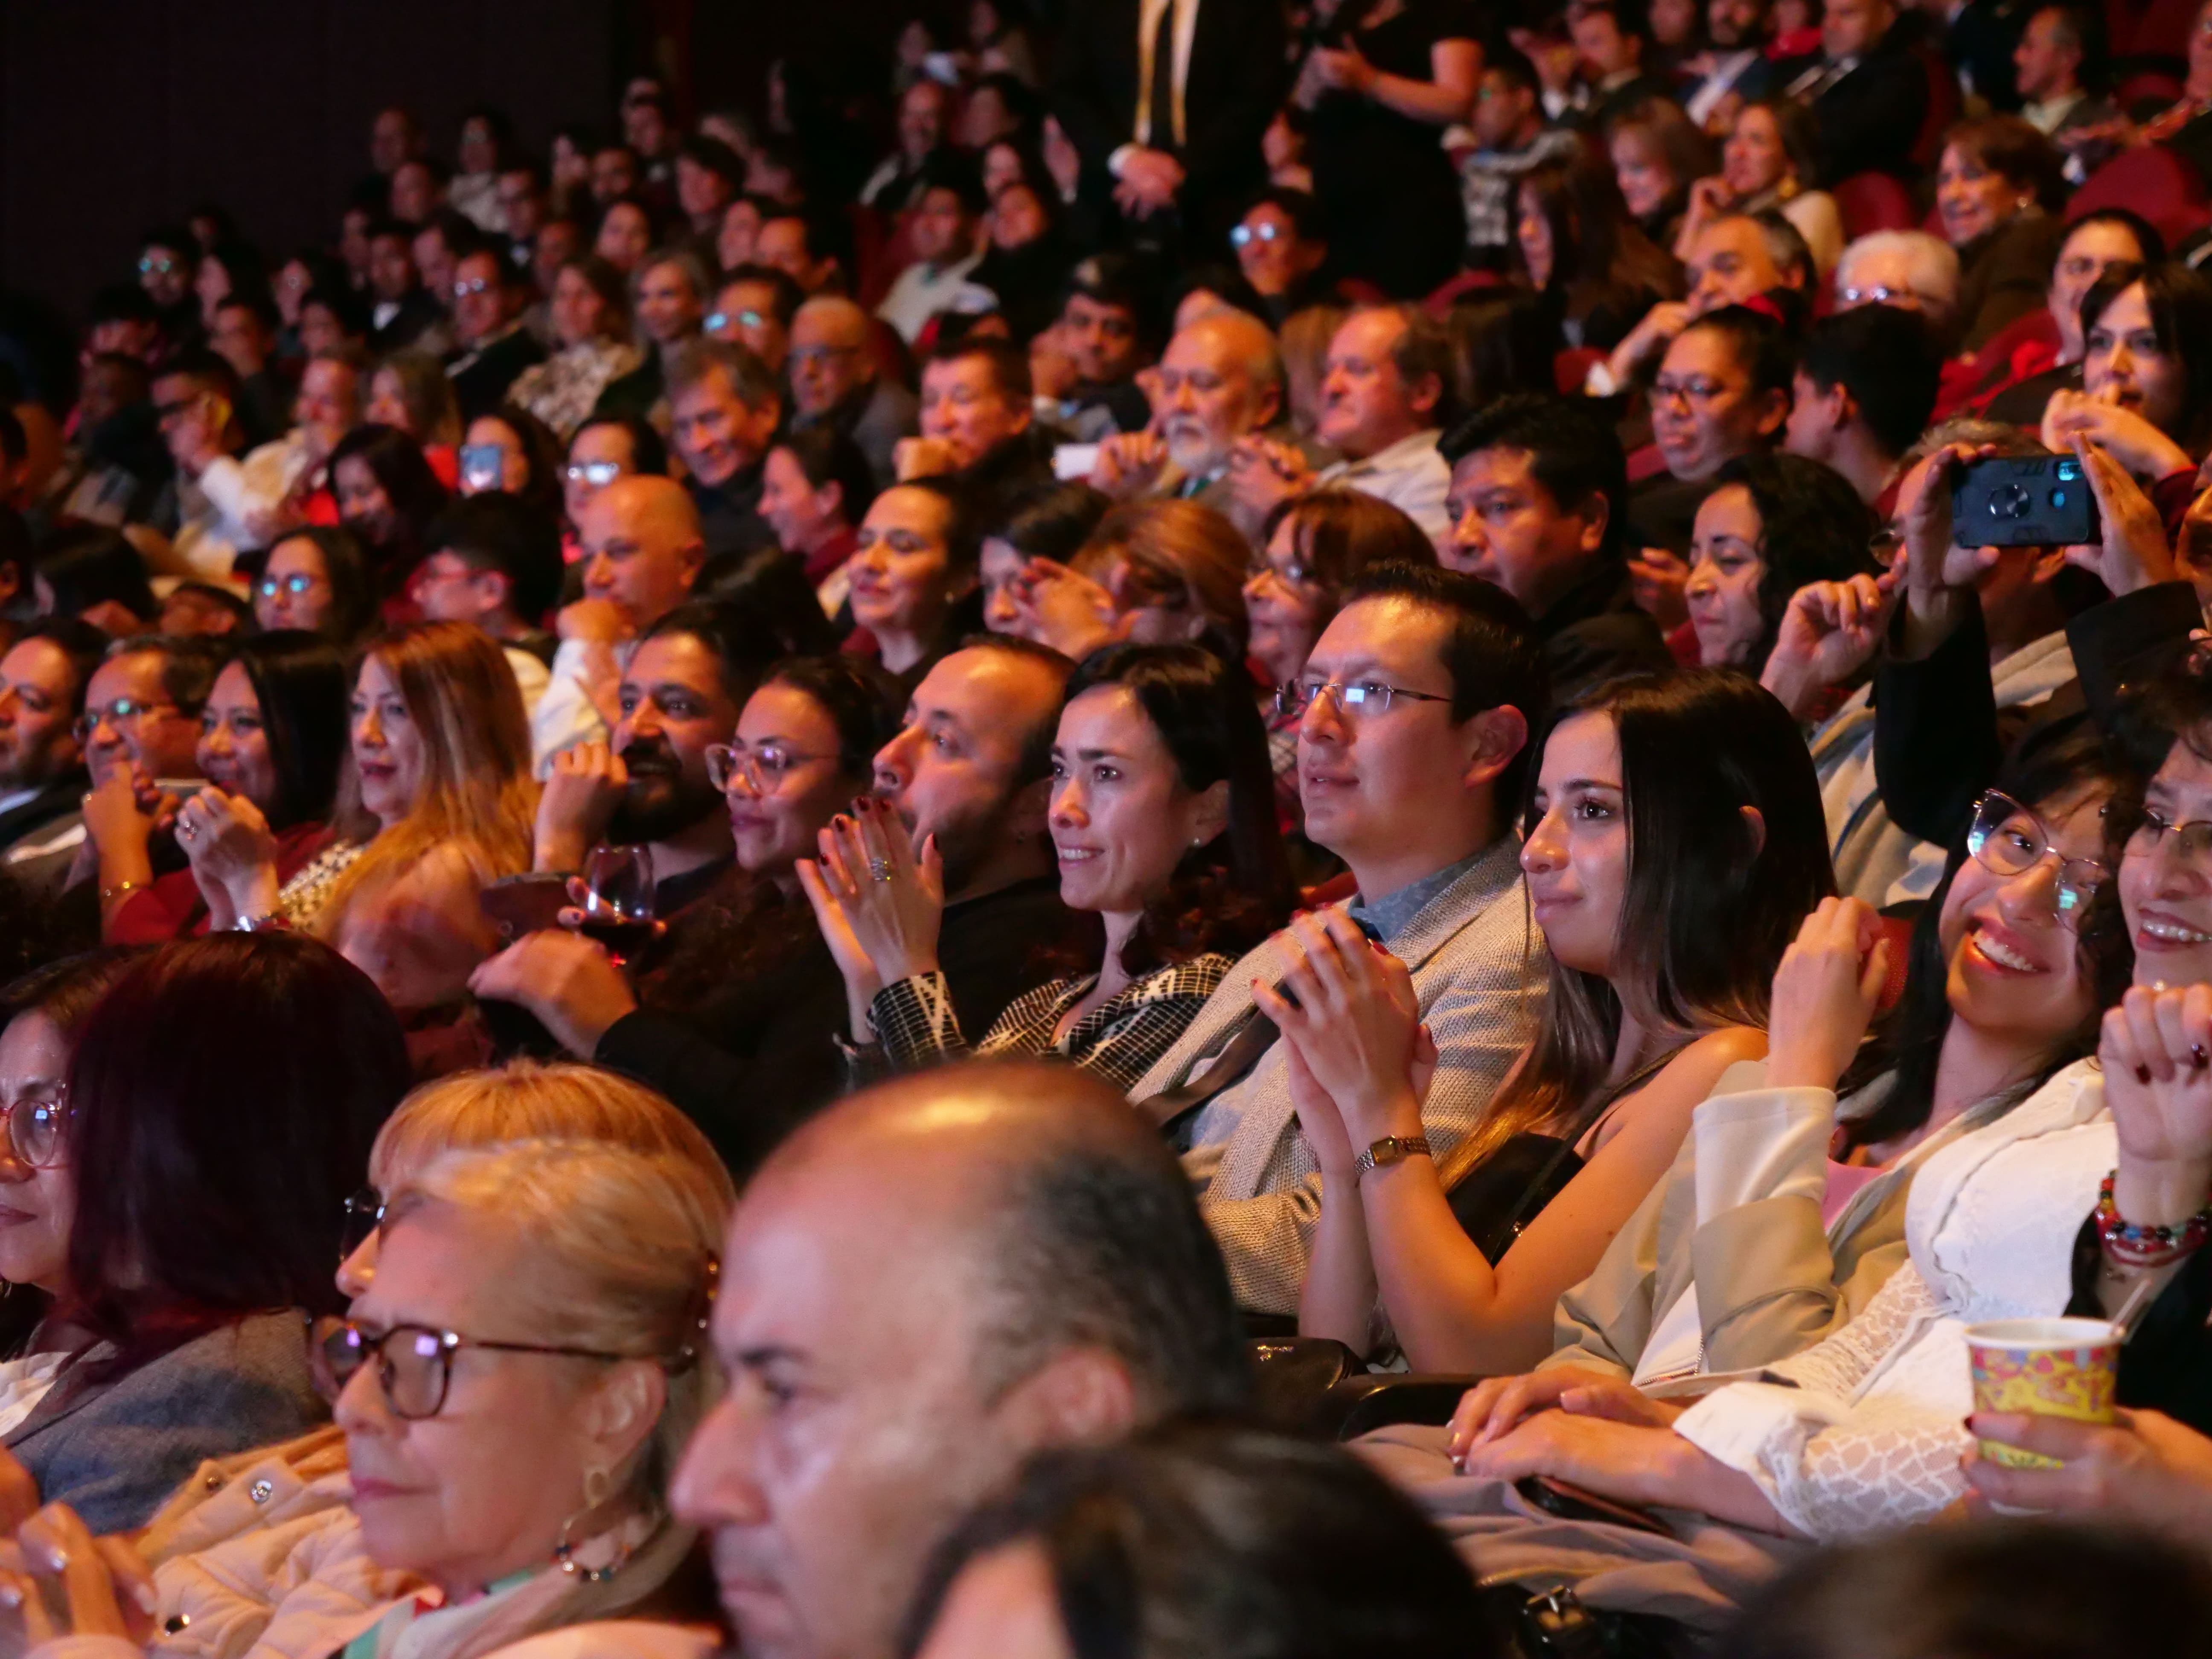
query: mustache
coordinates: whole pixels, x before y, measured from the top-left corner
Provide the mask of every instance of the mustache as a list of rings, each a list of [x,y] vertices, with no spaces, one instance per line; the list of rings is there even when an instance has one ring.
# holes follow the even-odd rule
[[[620,757],[628,770],[634,774],[650,775],[672,775],[681,772],[681,763],[672,747],[662,740],[637,740],[620,750]]]

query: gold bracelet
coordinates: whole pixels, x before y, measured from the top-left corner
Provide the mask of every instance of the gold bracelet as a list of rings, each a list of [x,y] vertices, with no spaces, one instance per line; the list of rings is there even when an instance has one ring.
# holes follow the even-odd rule
[[[100,892],[100,902],[105,904],[124,896],[132,891],[145,889],[149,884],[133,880],[125,880],[107,887],[103,887]]]

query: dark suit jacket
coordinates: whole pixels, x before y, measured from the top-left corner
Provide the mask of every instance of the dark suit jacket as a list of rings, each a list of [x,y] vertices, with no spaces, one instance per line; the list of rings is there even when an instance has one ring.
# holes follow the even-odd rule
[[[1857,173],[1871,170],[1902,173],[1911,170],[1913,149],[1927,115],[1929,88],[1926,67],[1893,27],[1890,35],[1813,102],[1823,183],[1831,185]],[[1783,71],[1781,84],[1787,88],[1813,63],[1803,60]]]
[[[495,411],[504,400],[508,388],[523,370],[545,360],[544,348],[526,327],[519,326],[481,350],[460,349],[452,359],[447,368],[463,422],[468,422]]]
[[[88,773],[78,768],[52,782],[27,801],[0,814],[0,854],[21,839],[67,813],[80,810],[83,795],[90,787]]]
[[[1604,566],[1556,602],[1534,625],[1541,639],[1554,706],[1611,680],[1636,673],[1667,673],[1675,665],[1657,623],[1634,603],[1632,585],[1625,564]]]
[[[1282,9],[1277,0],[1200,0],[1185,88],[1187,142],[1177,155],[1188,175],[1178,202],[1186,227],[1203,232],[1224,230],[1243,198],[1264,185],[1266,173],[1259,143],[1284,91],[1285,36]],[[1139,99],[1139,0],[1086,0],[1074,7],[1061,40],[1050,98],[1054,111],[1084,162],[1083,193],[1096,202],[1108,202],[1114,182],[1106,165],[1114,150],[1132,141]]]
[[[398,309],[383,327],[374,331],[371,343],[373,350],[380,356],[413,345],[427,330],[443,320],[444,312],[428,291],[417,288],[400,301]]]
[[[691,1116],[741,1182],[791,1128],[836,1097],[842,1084],[843,1067],[835,1039],[847,1030],[848,1010],[842,977],[817,934],[793,957],[755,981],[735,983],[690,1019],[641,1009],[617,1022],[602,1037],[592,1059],[658,1089]],[[1043,878],[946,907],[939,939],[940,962],[963,1023],[986,1030],[1013,999],[1053,976],[1037,956],[1067,925],[1054,878]]]

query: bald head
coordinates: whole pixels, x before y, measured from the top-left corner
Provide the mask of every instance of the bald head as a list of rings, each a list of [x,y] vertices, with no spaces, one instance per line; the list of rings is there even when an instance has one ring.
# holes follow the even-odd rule
[[[1176,331],[1159,366],[1162,434],[1175,465],[1188,476],[1212,477],[1226,466],[1231,449],[1238,438],[1272,424],[1280,412],[1283,380],[1281,360],[1273,333],[1256,319],[1243,312],[1226,310],[1202,315]]]
[[[821,418],[848,399],[861,396],[875,378],[875,368],[868,351],[869,319],[867,313],[848,299],[826,295],[809,301],[799,309],[793,322],[787,364],[794,402],[801,420]]]
[[[679,1514],[709,1530],[725,1604],[750,1659],[886,1659],[928,1551],[957,1517],[1042,1447],[1112,1440],[1166,1413],[1232,1411],[1243,1404],[1248,1379],[1224,1269],[1176,1160],[1113,1090],[1070,1067],[981,1063],[944,1068],[868,1090],[820,1115],[784,1143],[748,1188],[731,1226],[714,1319],[714,1343],[732,1377],[729,1395],[694,1437],[672,1493]]]
[[[586,507],[579,530],[584,550],[584,589],[587,597],[613,603],[636,629],[642,631],[689,598],[706,555],[700,519],[694,501],[682,485],[665,477],[633,475],[619,478],[599,491]]]

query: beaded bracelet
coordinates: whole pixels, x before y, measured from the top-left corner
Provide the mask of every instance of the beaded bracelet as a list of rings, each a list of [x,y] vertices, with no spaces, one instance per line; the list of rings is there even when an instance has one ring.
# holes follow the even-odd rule
[[[2100,1188],[2094,1218],[2104,1250],[2118,1262],[2130,1267],[2148,1267],[2166,1265],[2200,1249],[2212,1232],[2212,1205],[2209,1205],[2179,1226],[2141,1225],[2126,1222],[2118,1212],[2114,1195],[2116,1170],[2104,1177]]]

